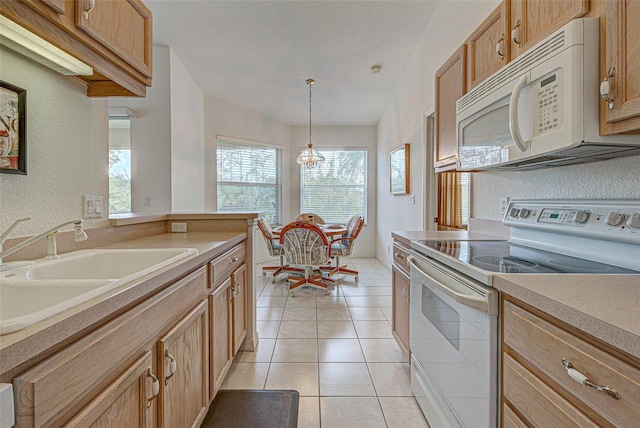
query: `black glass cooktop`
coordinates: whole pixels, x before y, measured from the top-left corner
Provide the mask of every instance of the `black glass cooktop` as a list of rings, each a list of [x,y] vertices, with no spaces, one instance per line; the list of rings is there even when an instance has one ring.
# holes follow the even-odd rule
[[[505,241],[417,241],[422,245],[441,252],[480,269],[493,272],[508,273],[551,273],[640,274],[640,271],[628,269],[551,252],[525,247]]]

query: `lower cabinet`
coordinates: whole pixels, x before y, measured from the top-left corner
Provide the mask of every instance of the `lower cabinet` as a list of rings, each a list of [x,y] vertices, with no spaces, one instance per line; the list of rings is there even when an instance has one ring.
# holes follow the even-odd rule
[[[209,368],[208,329],[208,306],[207,301],[203,301],[164,336],[158,341],[158,356],[163,362],[159,367],[160,390],[159,399],[160,427],[180,427],[199,426],[207,412],[209,401],[208,372]]]
[[[210,362],[210,392],[212,399],[217,394],[231,365],[232,359],[231,336],[231,277],[224,282],[208,296],[210,315],[210,353],[211,357]]]
[[[393,246],[393,257],[394,263],[392,267],[392,333],[402,352],[407,362],[410,362],[410,345],[409,341],[410,327],[409,308],[410,310],[410,285],[409,266],[407,260],[410,251],[408,247],[396,239]]]
[[[238,352],[246,336],[247,330],[247,313],[246,309],[247,303],[247,278],[246,265],[244,264],[231,274],[231,289],[232,317],[233,321],[232,325],[233,339],[232,343],[233,355]]]
[[[181,427],[198,426],[204,417],[208,403],[208,310],[205,299],[206,281],[206,268],[202,267],[154,296],[12,379],[16,401],[16,427],[62,426],[148,426]]]
[[[554,318],[503,293],[502,315],[503,329],[502,362],[502,418],[506,426],[636,426],[640,420],[640,362],[637,357],[631,356],[611,346],[602,343],[574,327]]]
[[[72,427],[152,427],[154,419],[152,412],[154,408],[151,404],[157,396],[160,386],[158,378],[152,373],[152,352],[147,352],[127,369],[110,385],[79,413],[68,422],[65,426]]]

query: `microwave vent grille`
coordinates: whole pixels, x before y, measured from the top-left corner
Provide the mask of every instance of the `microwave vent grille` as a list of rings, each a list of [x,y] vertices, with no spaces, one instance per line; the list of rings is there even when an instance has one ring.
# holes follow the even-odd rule
[[[461,112],[488,94],[519,76],[524,72],[531,69],[532,65],[549,57],[554,55],[565,48],[565,31],[560,31],[548,40],[540,44],[533,49],[512,62],[506,66],[475,88],[470,92],[459,99],[457,105],[457,113]]]

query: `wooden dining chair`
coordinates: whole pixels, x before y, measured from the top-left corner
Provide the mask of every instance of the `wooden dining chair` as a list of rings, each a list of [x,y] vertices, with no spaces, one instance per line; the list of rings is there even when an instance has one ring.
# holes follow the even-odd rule
[[[278,256],[280,261],[280,266],[263,266],[263,275],[270,271],[273,271],[273,281],[275,284],[277,276],[283,273],[292,273],[290,272],[303,273],[302,269],[290,267],[284,264],[284,251],[282,246],[279,241],[279,237],[274,234],[270,226],[264,217],[259,217],[257,223],[257,225],[266,243],[269,255],[274,256]]]
[[[355,281],[359,281],[359,272],[356,270],[348,269],[346,264],[344,265],[340,265],[340,256],[348,256],[352,254],[356,238],[357,238],[364,224],[364,217],[357,215],[355,215],[348,221],[346,233],[343,237],[333,239],[331,243],[331,254],[336,260],[336,267],[323,267],[323,270],[328,272],[328,276],[333,276],[340,273],[355,276]]]
[[[294,221],[310,221],[316,224],[324,225],[325,221],[322,217],[317,214],[311,213],[300,213],[302,214],[298,215]]]
[[[291,222],[283,228],[280,234],[280,243],[283,248],[286,261],[288,264],[304,268],[304,277],[300,277],[292,275],[288,278],[291,283],[289,288],[292,293],[292,297],[296,297],[293,291],[301,287],[308,286],[324,290],[329,294],[328,286],[333,284],[334,280],[324,277],[320,267],[325,265],[331,260],[331,246],[326,236],[318,226],[313,223],[306,221]]]

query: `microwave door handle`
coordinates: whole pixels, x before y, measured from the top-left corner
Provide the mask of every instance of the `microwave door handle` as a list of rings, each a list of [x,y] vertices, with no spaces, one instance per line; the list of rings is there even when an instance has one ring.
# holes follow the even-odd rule
[[[473,295],[462,294],[450,288],[433,277],[416,265],[414,256],[407,256],[407,262],[423,276],[429,279],[439,289],[446,294],[454,298],[458,303],[484,312],[490,315],[493,315],[490,310],[490,306],[486,297],[481,297]]]
[[[509,126],[510,132],[515,144],[522,153],[527,151],[526,145],[528,141],[523,141],[519,128],[518,117],[518,103],[521,91],[527,80],[527,76],[525,75],[518,81],[511,94],[509,105]]]

